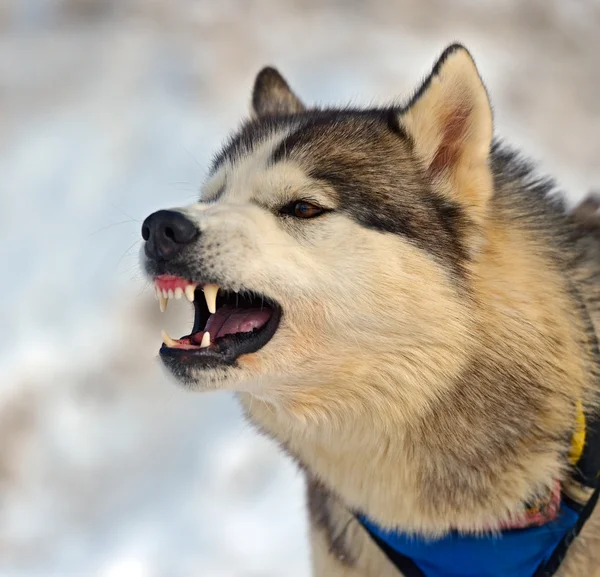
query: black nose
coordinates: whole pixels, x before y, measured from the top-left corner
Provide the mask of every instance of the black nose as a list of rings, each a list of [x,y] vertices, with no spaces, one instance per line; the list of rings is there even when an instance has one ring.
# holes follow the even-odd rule
[[[145,242],[145,254],[150,258],[158,260],[168,260],[174,257],[199,235],[199,231],[194,223],[180,212],[167,210],[160,210],[147,217],[143,223],[141,233]]]

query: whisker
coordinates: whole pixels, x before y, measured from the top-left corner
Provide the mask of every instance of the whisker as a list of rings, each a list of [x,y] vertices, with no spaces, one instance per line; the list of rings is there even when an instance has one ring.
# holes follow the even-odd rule
[[[125,216],[136,222],[140,223],[139,219],[137,219],[124,211],[111,202],[108,203],[108,204]]]
[[[191,153],[183,144],[179,143],[179,144],[199,167],[204,171],[204,168],[200,163]]]
[[[89,234],[87,237],[88,238],[97,234],[98,233],[111,228],[118,225],[130,223],[135,223],[138,221],[130,220],[125,220],[108,225],[104,226]]]
[[[138,239],[131,245],[129,247],[123,254],[115,266],[115,269],[119,269],[118,268],[123,259],[135,246],[141,242],[141,239]]]

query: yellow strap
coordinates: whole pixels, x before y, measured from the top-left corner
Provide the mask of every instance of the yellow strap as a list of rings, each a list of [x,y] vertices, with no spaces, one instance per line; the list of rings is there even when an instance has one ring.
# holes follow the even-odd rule
[[[576,405],[576,417],[575,430],[573,434],[571,446],[568,457],[571,465],[576,465],[582,456],[585,444],[586,434],[586,419],[581,400],[577,400]]]

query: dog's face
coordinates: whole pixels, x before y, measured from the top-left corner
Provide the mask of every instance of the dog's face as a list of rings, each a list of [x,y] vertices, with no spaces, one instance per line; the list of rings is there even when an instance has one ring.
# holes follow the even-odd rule
[[[422,404],[460,363],[468,333],[469,317],[466,310],[467,273],[480,241],[478,224],[491,188],[487,159],[491,137],[491,117],[485,92],[469,54],[459,46],[449,48],[409,107],[366,110],[307,110],[276,71],[267,68],[258,75],[253,94],[253,115],[216,158],[198,204],[153,214],[144,224],[145,268],[159,288],[194,300],[196,322],[192,334],[176,341],[166,336],[161,358],[177,377],[198,387],[242,389],[264,398],[293,398],[297,403],[335,402],[389,388],[410,406],[418,396]]]

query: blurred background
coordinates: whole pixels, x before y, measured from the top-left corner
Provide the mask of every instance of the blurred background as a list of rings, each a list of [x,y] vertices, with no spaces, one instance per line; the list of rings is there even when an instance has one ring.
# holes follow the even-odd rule
[[[243,420],[231,394],[188,394],[171,383],[155,359],[163,326],[176,335],[188,331],[190,316],[183,301],[172,302],[163,316],[138,266],[141,221],[154,209],[191,203],[203,179],[211,155],[246,113],[253,78],[262,65],[277,65],[306,102],[369,104],[399,98],[413,90],[447,43],[460,39],[474,54],[494,102],[497,132],[526,151],[561,182],[571,203],[600,185],[600,1],[594,0],[178,0],[0,0],[0,250],[4,296],[0,309],[0,576],[200,577],[309,577],[309,564],[302,478],[271,443],[255,434]]]

